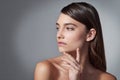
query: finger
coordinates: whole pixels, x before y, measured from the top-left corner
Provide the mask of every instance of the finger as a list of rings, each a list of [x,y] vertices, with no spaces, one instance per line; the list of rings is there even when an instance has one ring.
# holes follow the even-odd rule
[[[73,61],[69,60],[71,59],[65,58],[63,56],[62,61],[64,63],[65,63],[78,66],[79,64],[77,62]]]
[[[74,64],[79,67],[80,55],[79,48],[77,48],[76,51],[76,59],[75,59],[69,54],[65,52],[64,53],[65,56],[61,57],[68,62],[70,64]]]
[[[77,62],[73,62],[66,58],[64,58],[62,59],[63,63],[63,64],[72,66],[72,67],[77,69],[80,68],[79,64]]]
[[[67,67],[65,68],[70,69],[80,71],[80,67],[76,66],[73,64],[69,64],[66,62],[61,65],[65,67]]]
[[[65,56],[64,57],[69,59],[70,61],[75,62],[77,61],[69,54],[65,52],[64,53]]]
[[[76,50],[76,61],[79,62],[80,62],[80,52],[78,47]]]

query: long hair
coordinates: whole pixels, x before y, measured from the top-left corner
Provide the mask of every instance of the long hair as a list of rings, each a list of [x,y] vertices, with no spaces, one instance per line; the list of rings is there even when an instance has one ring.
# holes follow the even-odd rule
[[[67,15],[79,22],[85,25],[88,31],[89,30],[92,28],[94,28],[96,30],[96,34],[95,38],[91,41],[90,40],[89,51],[89,59],[91,64],[96,68],[105,72],[106,72],[106,64],[105,55],[104,46],[102,32],[101,25],[98,13],[96,9],[90,4],[85,2],[79,2],[75,3],[72,3],[64,7],[61,11],[62,13]]]

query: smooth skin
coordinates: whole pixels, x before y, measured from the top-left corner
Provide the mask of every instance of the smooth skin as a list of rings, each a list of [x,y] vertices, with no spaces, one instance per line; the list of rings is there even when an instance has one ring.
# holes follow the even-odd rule
[[[116,80],[116,78],[112,75],[106,72],[103,72],[95,68],[90,64],[88,54],[88,49],[89,41],[93,40],[96,34],[96,30],[94,29],[89,30],[91,31],[87,31],[85,25],[73,19],[67,15],[61,13],[56,24],[57,26],[57,37],[58,47],[59,51],[63,54],[58,57],[46,60],[38,63],[36,66],[34,77],[34,80]],[[64,42],[62,45],[61,42]]]

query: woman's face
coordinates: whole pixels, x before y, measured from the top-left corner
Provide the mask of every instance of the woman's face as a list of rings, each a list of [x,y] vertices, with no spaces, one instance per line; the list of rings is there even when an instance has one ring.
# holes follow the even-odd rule
[[[62,13],[61,13],[58,19],[56,24],[57,26],[57,31],[58,29],[57,33],[57,37],[58,47],[60,52],[69,52],[74,51],[78,48],[82,49],[83,48],[86,41],[86,33],[87,35],[86,31],[87,33],[86,28],[87,27],[83,24],[73,19],[67,15],[66,15]]]

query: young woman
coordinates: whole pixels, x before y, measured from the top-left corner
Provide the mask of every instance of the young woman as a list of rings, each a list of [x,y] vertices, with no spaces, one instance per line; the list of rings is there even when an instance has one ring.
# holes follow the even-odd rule
[[[116,80],[116,78],[112,75],[106,72],[106,65],[104,48],[102,34],[101,25],[98,14],[96,10],[92,5],[85,2],[81,2],[77,3],[72,3],[65,7],[61,10],[61,13],[56,23],[57,29],[57,39],[59,51],[63,54],[58,57],[46,60],[38,63],[36,66],[34,78],[34,80]]]

